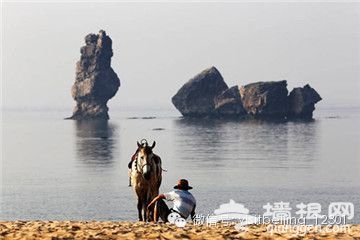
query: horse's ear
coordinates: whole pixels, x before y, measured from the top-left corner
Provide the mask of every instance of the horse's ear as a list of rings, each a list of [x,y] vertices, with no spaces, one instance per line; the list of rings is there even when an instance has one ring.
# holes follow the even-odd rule
[[[137,145],[140,149],[141,145],[137,140]]]
[[[156,144],[156,143],[154,140],[153,143],[151,147],[152,150],[155,146]]]

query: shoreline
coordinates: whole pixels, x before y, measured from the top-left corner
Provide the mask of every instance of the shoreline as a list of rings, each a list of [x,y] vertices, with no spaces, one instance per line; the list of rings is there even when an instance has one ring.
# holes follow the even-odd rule
[[[152,223],[121,221],[0,221],[0,239],[49,239],[53,240],[88,239],[173,239],[177,238],[184,239],[277,239],[360,239],[360,225],[351,225],[353,224],[344,225],[343,231],[336,225],[331,228],[308,232],[304,235],[295,233],[297,231],[285,232],[280,233],[275,231],[271,234],[268,229],[275,230],[274,226],[280,227],[280,232],[283,225],[250,225],[247,232],[235,229],[234,225],[227,225],[219,223],[215,226],[199,225],[195,225],[189,221],[186,226],[181,228],[169,223]]]

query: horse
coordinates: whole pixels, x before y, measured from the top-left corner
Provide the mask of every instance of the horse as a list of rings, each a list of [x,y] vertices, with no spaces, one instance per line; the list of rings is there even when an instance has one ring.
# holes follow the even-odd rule
[[[147,206],[151,201],[154,198],[159,194],[159,190],[161,183],[162,179],[162,175],[161,158],[157,155],[153,153],[153,149],[156,144],[155,140],[151,146],[148,145],[147,141],[143,139],[140,144],[138,141],[137,144],[138,148],[132,159],[131,166],[131,184],[137,196],[137,203],[138,215],[139,221],[153,221],[153,208],[147,211]]]

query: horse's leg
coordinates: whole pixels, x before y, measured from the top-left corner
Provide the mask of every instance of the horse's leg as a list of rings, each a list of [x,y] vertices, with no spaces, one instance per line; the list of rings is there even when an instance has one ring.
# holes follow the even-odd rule
[[[143,208],[143,218],[145,222],[148,222],[147,215],[147,202],[144,201],[142,206]]]
[[[148,221],[154,221],[154,208],[156,204],[155,202],[155,204],[151,206],[149,210],[147,212],[147,217]],[[148,191],[147,202],[147,204],[151,202],[157,195],[156,193],[156,195],[152,194],[152,192],[150,188]]]
[[[155,202],[155,204],[151,206],[151,208],[147,211],[147,215],[148,221],[155,221],[154,218],[154,211],[156,204]]]
[[[138,209],[138,213],[139,221],[143,221],[142,214],[142,203],[140,198],[138,198],[137,209]]]

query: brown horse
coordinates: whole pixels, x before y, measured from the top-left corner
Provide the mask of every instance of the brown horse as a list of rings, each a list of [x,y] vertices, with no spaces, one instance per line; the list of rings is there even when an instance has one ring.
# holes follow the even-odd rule
[[[152,145],[153,146],[149,146],[146,140],[142,140],[141,143],[137,142],[138,148],[131,164],[131,183],[136,194],[138,199],[137,205],[139,221],[149,221],[153,220],[153,208],[148,213],[147,206],[151,201],[154,198],[159,194],[159,188],[161,184],[162,178],[161,158],[152,152],[155,145],[155,140]]]

